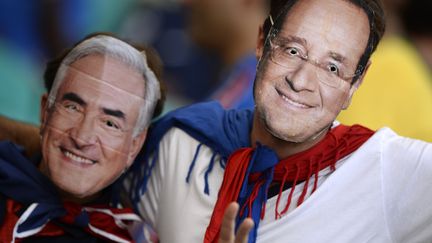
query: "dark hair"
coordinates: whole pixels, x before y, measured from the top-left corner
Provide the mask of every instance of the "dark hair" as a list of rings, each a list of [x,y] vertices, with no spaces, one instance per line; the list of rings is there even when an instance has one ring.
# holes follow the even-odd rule
[[[358,62],[356,71],[356,75],[351,82],[354,83],[364,71],[364,69],[371,55],[375,50],[385,31],[385,19],[383,6],[380,0],[345,0],[363,9],[368,17],[370,29],[369,39],[365,50]],[[269,36],[268,35],[272,26],[270,15],[274,21],[274,28],[279,30],[281,28],[288,13],[298,0],[270,0],[270,14],[264,22],[263,28],[265,36]]]
[[[432,6],[432,1],[428,0],[409,0],[406,5],[402,12],[402,19],[404,26],[406,30],[409,34],[415,34],[432,36],[432,18],[431,14]]]
[[[121,39],[110,33],[103,33],[99,32],[97,33],[93,33],[87,36],[78,42],[70,48],[66,49],[58,56],[50,61],[47,62],[46,67],[44,74],[44,84],[46,89],[48,93],[50,92],[54,82],[56,76],[60,66],[64,58],[77,46],[86,40],[99,35],[103,35],[110,36],[117,39],[121,40],[127,43],[136,49],[141,52],[144,51],[146,55],[148,67],[152,70],[156,77],[159,82],[160,86],[161,98],[158,100],[152,117],[154,118],[160,115],[162,112],[166,96],[166,88],[162,80],[163,72],[163,67],[162,62],[157,52],[153,48],[129,43],[129,42]]]

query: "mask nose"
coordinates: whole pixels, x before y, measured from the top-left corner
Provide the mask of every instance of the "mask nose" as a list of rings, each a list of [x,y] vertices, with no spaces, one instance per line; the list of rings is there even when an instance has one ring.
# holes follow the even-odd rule
[[[285,80],[288,84],[292,90],[298,92],[306,90],[310,91],[314,91],[318,82],[318,78],[316,74],[317,71],[315,66],[309,63],[305,62],[303,62],[301,66],[300,64],[294,71],[289,73],[285,75]]]
[[[74,143],[74,144],[77,148],[81,148],[95,144],[97,142],[97,138],[95,122],[93,118],[86,116],[84,118],[73,127],[71,132],[71,136],[70,136]]]

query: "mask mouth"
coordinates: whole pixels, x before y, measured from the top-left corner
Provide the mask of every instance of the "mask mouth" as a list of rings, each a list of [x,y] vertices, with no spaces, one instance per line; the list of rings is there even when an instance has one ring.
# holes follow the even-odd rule
[[[284,92],[277,88],[275,88],[276,91],[279,96],[285,101],[291,105],[292,105],[298,108],[303,109],[307,109],[312,108],[314,107],[306,103],[301,101],[298,99],[296,99],[290,95]]]
[[[60,147],[60,150],[65,157],[73,161],[83,165],[92,165],[97,163],[98,161],[76,152],[65,148],[64,147]]]

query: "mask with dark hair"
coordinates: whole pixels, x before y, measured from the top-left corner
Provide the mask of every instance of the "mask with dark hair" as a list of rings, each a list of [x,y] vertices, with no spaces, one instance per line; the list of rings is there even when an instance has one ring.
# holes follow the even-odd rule
[[[368,61],[371,55],[375,50],[385,31],[385,18],[382,4],[380,0],[345,0],[363,9],[367,16],[368,16],[370,29],[369,39],[366,48],[357,65],[356,75],[352,81],[352,85],[361,76],[364,71]],[[264,21],[263,27],[264,35],[268,37],[268,36],[272,27],[273,28],[280,30],[290,10],[298,0],[270,0],[270,10],[269,17]]]

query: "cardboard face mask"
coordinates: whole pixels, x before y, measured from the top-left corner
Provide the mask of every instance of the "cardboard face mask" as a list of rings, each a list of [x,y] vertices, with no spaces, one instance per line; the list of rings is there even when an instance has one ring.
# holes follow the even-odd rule
[[[356,89],[350,82],[356,71],[356,66],[366,47],[369,35],[369,23],[367,15],[355,5],[345,1],[315,0],[303,0],[295,3],[288,13],[279,29],[266,40],[270,47],[258,69],[254,93],[257,113],[263,125],[272,136],[288,142],[303,143],[309,146],[315,143],[317,138],[323,135],[333,122],[340,111],[346,107]]]
[[[134,136],[141,108],[144,103],[144,79],[138,72],[114,58],[97,55],[90,55],[78,60],[68,66],[62,65],[59,72],[56,82],[61,81],[58,86],[54,86],[43,108],[42,143],[42,149],[43,159],[41,165],[42,171],[64,192],[78,198],[88,197],[97,193],[112,183],[132,162],[144,139],[145,135]]]

